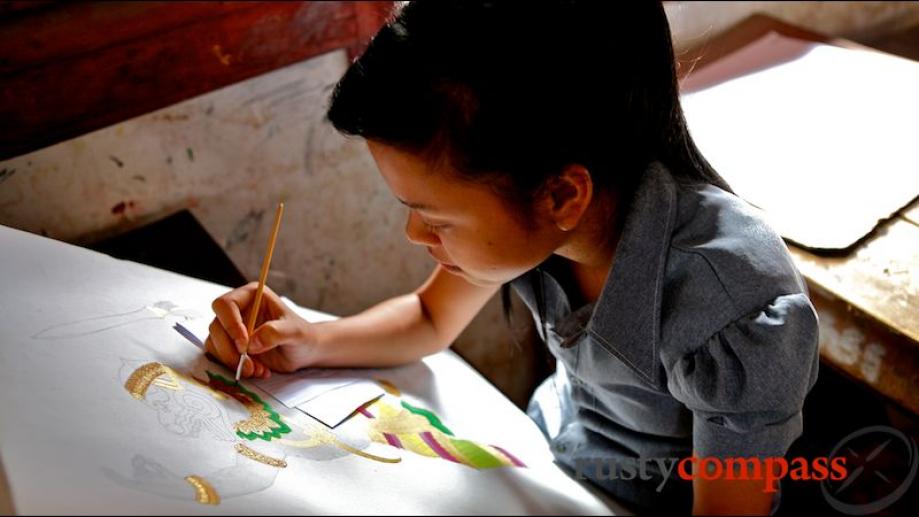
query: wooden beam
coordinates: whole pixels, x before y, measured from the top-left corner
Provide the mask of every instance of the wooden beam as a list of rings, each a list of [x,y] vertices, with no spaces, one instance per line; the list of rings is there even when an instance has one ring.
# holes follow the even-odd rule
[[[0,159],[20,155],[336,49],[356,50],[383,21],[379,14],[391,8],[391,1],[364,7],[351,2],[159,2],[55,2],[40,9],[19,11],[0,19]]]

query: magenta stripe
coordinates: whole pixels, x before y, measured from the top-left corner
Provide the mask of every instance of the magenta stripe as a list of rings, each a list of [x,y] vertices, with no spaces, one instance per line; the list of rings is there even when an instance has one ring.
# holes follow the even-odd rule
[[[361,406],[358,410],[362,415],[368,418],[374,418],[374,415],[369,412],[366,408],[362,407]]]
[[[389,445],[402,449],[403,446],[398,438],[394,435],[390,433],[383,433],[383,435]]]
[[[444,449],[436,440],[430,432],[424,432],[419,435],[425,443],[437,454],[444,459],[458,463],[462,463],[460,461]]]
[[[513,455],[506,450],[498,446],[490,445],[495,449],[501,453],[505,456],[517,467],[522,467],[526,468],[525,464]]]

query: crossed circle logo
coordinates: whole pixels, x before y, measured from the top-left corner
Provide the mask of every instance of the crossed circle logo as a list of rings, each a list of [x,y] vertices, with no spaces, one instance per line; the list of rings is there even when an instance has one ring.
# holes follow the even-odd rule
[[[836,481],[828,479],[822,482],[821,489],[828,504],[841,513],[852,515],[865,515],[878,512],[893,504],[906,493],[915,479],[919,465],[919,450],[915,441],[896,429],[879,425],[861,429],[850,434],[841,440],[830,454],[830,458],[845,457],[849,475],[844,479]]]

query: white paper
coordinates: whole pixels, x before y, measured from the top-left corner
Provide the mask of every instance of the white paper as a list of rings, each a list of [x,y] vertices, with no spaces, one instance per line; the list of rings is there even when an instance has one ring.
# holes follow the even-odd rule
[[[331,428],[337,427],[362,406],[382,396],[384,392],[377,383],[366,380],[358,380],[325,392],[297,406],[297,408]]]
[[[260,388],[270,393],[287,407],[300,407],[307,402],[314,400],[329,391],[343,389],[350,385],[365,382],[373,383],[354,376],[354,370],[320,369],[306,369],[290,374],[274,374],[268,379],[254,379],[255,384]],[[349,413],[370,399],[368,398],[359,402],[348,410]],[[377,396],[382,394],[382,390],[378,390]]]

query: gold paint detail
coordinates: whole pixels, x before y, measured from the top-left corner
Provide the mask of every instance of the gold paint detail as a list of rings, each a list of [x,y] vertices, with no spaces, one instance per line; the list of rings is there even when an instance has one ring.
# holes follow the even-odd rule
[[[152,384],[162,388],[177,391],[184,389],[179,382],[180,376],[169,367],[157,362],[151,362],[140,367],[131,374],[125,384],[125,389],[130,393],[132,397],[138,400],[144,399],[147,391]]]
[[[210,505],[220,505],[220,499],[219,495],[212,485],[205,479],[199,476],[194,475],[190,475],[184,478],[194,489],[196,494],[196,501],[201,504]]]
[[[397,397],[401,397],[401,391],[391,382],[387,380],[383,379],[375,379],[375,382],[387,393],[393,396]]]
[[[249,417],[234,424],[235,430],[240,437],[250,440],[261,439],[267,441],[278,438],[282,435],[290,432],[290,428],[284,421],[283,417],[274,411],[269,404],[265,402],[255,393],[250,391],[241,385],[208,371],[209,386],[213,389],[223,392],[241,404],[249,414]]]
[[[280,444],[304,449],[326,445],[330,445],[338,448],[344,451],[358,456],[367,459],[383,463],[393,464],[401,462],[401,458],[387,458],[371,454],[351,446],[341,441],[332,433],[326,429],[317,425],[304,426],[294,421],[288,420],[288,422],[310,436],[310,438],[305,440],[295,440],[283,439],[277,440]]]
[[[264,409],[262,404],[255,401],[249,400],[242,404],[250,414],[249,418],[240,421],[235,424],[236,431],[247,435],[254,434],[271,433],[274,428],[272,424],[274,423],[269,412]]]
[[[254,450],[242,443],[238,443],[235,447],[236,452],[243,456],[258,462],[277,468],[286,468],[288,463],[284,460],[271,457]]]

